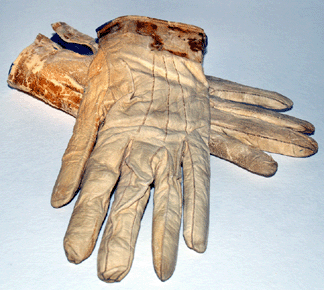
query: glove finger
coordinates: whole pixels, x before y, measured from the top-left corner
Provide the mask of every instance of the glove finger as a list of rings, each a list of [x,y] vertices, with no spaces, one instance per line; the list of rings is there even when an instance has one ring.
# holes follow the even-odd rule
[[[177,259],[179,236],[181,221],[182,204],[181,175],[181,167],[180,163],[181,157],[181,148],[175,146],[179,148],[174,156],[177,156],[176,160],[173,160],[170,154],[167,150],[160,150],[156,157],[154,168],[155,168],[154,197],[153,229],[152,236],[152,241],[153,259],[155,271],[160,280],[164,281],[170,278],[174,272]]]
[[[113,96],[106,94],[108,88],[107,75],[109,75],[104,53],[97,53],[97,54],[89,70],[89,83],[85,94],[82,100],[75,125],[73,130],[73,134],[70,140],[67,148],[62,159],[62,166],[53,190],[51,202],[53,207],[59,207],[69,202],[74,196],[79,187],[82,175],[84,171],[85,165],[89,157],[95,143],[102,113],[103,99],[108,99],[110,103],[114,103]]]
[[[249,145],[245,144],[238,140],[232,137],[222,133],[211,130],[210,136],[209,147],[211,151],[211,154],[231,162],[253,173],[268,177],[274,175],[277,169],[277,164],[272,158],[272,157],[260,150]]]
[[[126,209],[122,210],[110,220],[108,222],[99,249],[97,266],[98,276],[101,280],[108,282],[114,282],[121,281],[128,273],[131,267],[133,261],[135,246],[140,226],[141,219],[150,195],[150,188],[147,188],[143,196],[136,201]]]
[[[207,246],[208,231],[209,223],[209,194],[210,186],[209,182],[210,178],[210,162],[209,149],[196,133],[192,132],[188,137],[183,158],[183,169],[184,205],[184,237],[188,247],[198,252],[204,252]]]
[[[100,228],[108,210],[110,195],[118,179],[120,167],[125,150],[129,141],[127,137],[118,136],[110,136],[106,139],[101,135],[88,161],[82,184],[82,188],[75,206],[64,240],[64,247],[68,260],[74,263],[79,263],[88,257],[91,253],[95,245]]]
[[[277,153],[290,156],[299,157],[304,157],[309,156],[317,152],[318,146],[314,140],[308,136],[288,128],[277,126],[254,118],[240,117],[215,109],[211,110],[211,129],[217,132],[223,133],[239,140],[244,143],[268,152]]]
[[[293,106],[293,102],[291,100],[284,96],[275,92],[259,89],[239,84],[231,81],[225,80],[211,76],[206,76],[207,80],[209,84],[209,94],[213,96],[217,96],[223,99],[250,104],[257,105],[265,108],[279,110],[285,110],[289,109]]]
[[[290,128],[296,131],[309,134],[313,133],[315,129],[313,125],[306,121],[287,115],[270,110],[250,105],[232,102],[231,101],[223,100],[220,97],[210,96],[211,110],[216,109],[220,110],[240,116],[251,117],[259,119],[272,124],[284,127]]]
[[[153,181],[153,174],[150,162],[158,149],[157,147],[147,143],[134,141],[128,148],[125,161],[122,165],[121,171],[121,175],[115,195],[115,198],[109,216],[100,246],[98,256],[98,277],[102,280],[109,282],[120,281],[126,276],[130,269],[133,260],[135,245],[138,234],[140,223],[149,195],[150,186]]]

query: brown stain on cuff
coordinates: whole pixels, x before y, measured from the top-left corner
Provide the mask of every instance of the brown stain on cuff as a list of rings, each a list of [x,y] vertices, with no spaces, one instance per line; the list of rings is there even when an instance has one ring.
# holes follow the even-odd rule
[[[111,34],[120,30],[121,28],[121,24],[119,23],[117,23],[112,26],[107,25],[101,29],[97,29],[99,39],[100,38],[101,38],[108,34]]]
[[[32,69],[25,65],[28,63],[30,55],[28,54],[22,54],[20,59],[18,63],[14,64],[8,77],[8,84],[28,93],[29,94],[49,104],[54,107],[62,110],[74,116],[75,116],[79,106],[81,99],[83,91],[77,92],[76,89],[66,84],[62,85],[63,84],[58,85],[54,84],[49,76],[46,76],[41,73],[32,73]]]
[[[163,39],[156,33],[157,31],[157,25],[152,23],[147,22],[137,21],[136,26],[136,32],[141,35],[148,36],[152,37],[153,41],[153,42],[151,45],[152,48],[160,51],[163,50]]]
[[[191,49],[191,50],[196,52],[199,51],[204,51],[205,49],[206,43],[205,45],[204,35],[200,33],[198,34],[202,37],[200,39],[192,38],[188,38],[188,42]]]
[[[101,38],[108,34],[112,34],[116,32],[124,33],[131,32],[144,36],[148,36],[153,39],[150,45],[151,50],[166,51],[177,56],[201,61],[202,56],[198,54],[201,52],[204,56],[207,43],[207,38],[202,29],[193,26],[180,23],[175,23],[147,17],[140,17],[124,16],[126,17],[121,17],[103,25],[97,29],[98,38]]]
[[[148,36],[152,37],[153,41],[151,45],[152,49],[158,50],[159,51],[164,50],[178,56],[183,57],[190,58],[187,52],[170,49],[165,48],[165,45],[162,37],[159,36],[158,31],[158,26],[153,23],[141,21],[136,21],[136,33],[141,35]],[[191,51],[196,52],[202,51],[203,54],[206,46],[206,36],[202,33],[196,33],[198,38],[191,38],[187,35],[192,35],[192,31],[188,29],[184,29],[179,27],[168,25],[168,30],[175,31],[178,35],[178,39],[188,43],[189,47],[190,47]]]

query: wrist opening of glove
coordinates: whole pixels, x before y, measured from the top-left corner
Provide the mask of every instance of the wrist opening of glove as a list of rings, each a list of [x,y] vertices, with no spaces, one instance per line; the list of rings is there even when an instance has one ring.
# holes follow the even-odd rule
[[[187,58],[201,63],[207,47],[207,37],[203,29],[195,26],[181,23],[161,20],[147,17],[137,16],[122,16],[124,17],[119,17],[97,28],[97,35],[99,39],[111,35],[131,33],[152,37],[152,41],[150,45],[150,50],[167,51],[175,55]]]

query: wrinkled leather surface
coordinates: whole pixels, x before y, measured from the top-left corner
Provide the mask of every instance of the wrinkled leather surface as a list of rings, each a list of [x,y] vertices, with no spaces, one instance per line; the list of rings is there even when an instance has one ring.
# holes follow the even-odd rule
[[[129,272],[133,258],[133,253],[142,215],[149,196],[150,186],[154,183],[154,192],[153,235],[152,240],[155,271],[162,281],[171,276],[175,268],[182,211],[182,197],[184,201],[184,236],[188,246],[200,252],[206,250],[209,218],[209,150],[208,145],[210,122],[208,91],[208,85],[200,63],[194,58],[181,57],[166,50],[152,48],[152,35],[131,31],[130,25],[138,26],[137,19],[126,19],[127,30],[104,35],[99,41],[99,49],[89,69],[87,86],[78,114],[73,134],[63,158],[62,167],[53,191],[52,206],[59,207],[70,201],[79,187],[83,175],[82,185],[64,241],[65,250],[70,261],[78,263],[90,256],[102,223],[107,213],[111,193],[117,182],[117,190],[100,247],[98,255],[98,274],[101,279],[107,281],[119,281]],[[177,49],[185,51],[188,45],[181,40]],[[141,25],[152,25],[151,20],[141,19]],[[181,185],[182,175],[180,166],[183,165],[183,195]],[[194,54],[203,55],[200,50]],[[160,40],[165,36],[160,34]]]
[[[64,241],[65,250],[69,260],[77,264],[91,254],[109,205],[110,195],[116,185],[115,198],[98,254],[98,276],[107,282],[120,281],[128,272],[131,266],[140,221],[150,194],[150,187],[154,184],[153,247],[153,259],[156,272],[161,280],[166,280],[171,276],[175,268],[182,208],[184,212],[184,235],[187,245],[198,252],[203,252],[207,246],[209,194],[209,153],[234,163],[252,172],[269,177],[276,172],[277,164],[265,151],[298,157],[309,156],[317,152],[317,143],[307,135],[314,133],[314,126],[307,122],[278,112],[292,108],[292,101],[277,93],[253,88],[217,78],[204,75],[201,65],[206,42],[203,30],[193,26],[143,17],[130,16],[118,18],[98,29],[99,45],[90,37],[79,32],[62,22],[53,24],[53,28],[65,41],[89,46],[95,55],[86,56],[64,49],[40,34],[33,44],[24,50],[13,64],[8,79],[9,85],[27,92],[60,109],[77,117],[75,128],[62,162],[62,167],[53,192],[52,205],[56,207],[63,206],[73,198],[81,184],[81,190]],[[183,169],[183,194],[181,187],[181,165]]]

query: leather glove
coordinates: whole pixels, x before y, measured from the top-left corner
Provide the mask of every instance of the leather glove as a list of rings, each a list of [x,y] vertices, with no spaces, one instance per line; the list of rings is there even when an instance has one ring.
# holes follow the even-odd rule
[[[317,150],[316,142],[302,133],[312,133],[315,129],[310,123],[273,111],[290,109],[293,103],[288,99],[276,93],[253,88],[216,78],[207,76],[209,88],[211,115],[211,128],[209,146],[212,154],[232,162],[252,172],[266,176],[270,176],[274,174],[277,168],[276,162],[261,150],[299,157],[314,154]],[[82,96],[83,90],[88,80],[87,69],[94,56],[83,56],[68,50],[64,49],[43,36],[39,35],[33,44],[22,52],[13,65],[8,80],[10,85],[19,89],[26,91],[58,108],[75,116]],[[64,23],[57,23],[52,26],[63,40],[89,46],[93,52],[97,54],[97,47],[94,39],[78,32]],[[145,33],[154,39],[153,46],[159,46],[156,34],[146,29]],[[155,266],[156,270],[161,279],[165,279],[161,270],[159,275],[159,267]],[[108,112],[105,116],[105,124],[110,116]],[[40,67],[39,63],[42,63],[41,69],[35,70],[35,66]],[[36,80],[37,85],[32,86],[32,80]],[[110,62],[114,63],[110,57],[106,57]],[[124,69],[118,75],[125,74]],[[39,82],[40,78],[47,81]],[[118,188],[122,187],[120,180]],[[159,259],[154,258],[156,264]],[[122,82],[127,82],[126,77]],[[123,251],[121,246],[120,248],[119,252]],[[101,246],[100,251],[104,251]]]
[[[107,212],[111,193],[117,183],[114,200],[98,253],[98,277],[108,282],[119,281],[129,272],[133,258],[135,244],[143,212],[150,194],[150,186],[154,184],[154,204],[152,240],[154,268],[159,278],[164,281],[171,276],[175,268],[182,211],[182,198],[184,202],[184,235],[187,245],[198,252],[206,250],[209,216],[209,150],[208,145],[210,122],[208,84],[201,66],[205,41],[204,31],[192,26],[141,17],[122,17],[98,29],[99,49],[89,69],[87,87],[81,103],[72,137],[63,157],[62,166],[53,191],[52,204],[56,208],[65,205],[73,198],[82,181],[81,189],[64,240],[65,251],[69,260],[78,264],[92,253],[100,229]],[[183,195],[181,188],[181,164],[183,168]]]

